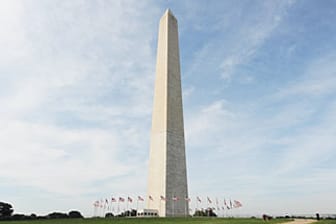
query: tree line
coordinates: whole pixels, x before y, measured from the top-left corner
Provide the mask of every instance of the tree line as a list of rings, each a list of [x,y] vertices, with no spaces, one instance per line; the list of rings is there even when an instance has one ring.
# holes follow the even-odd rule
[[[34,213],[29,215],[23,214],[18,214],[14,213],[14,210],[12,205],[8,203],[0,201],[0,221],[3,220],[26,220],[47,219],[57,219],[78,218],[84,218],[80,212],[78,211],[70,211],[69,213],[55,212],[50,213],[47,215],[43,216],[34,214]],[[105,214],[105,218],[121,217],[133,217],[137,215],[137,211],[133,209],[132,210],[126,211],[118,215],[114,215],[113,213],[107,213]],[[215,217],[217,216],[210,207],[209,209],[202,211],[204,210],[196,210],[193,216],[210,216]]]
[[[35,214],[34,213],[29,215],[23,214],[15,214],[14,211],[13,207],[11,204],[4,202],[0,202],[0,220],[26,220],[45,219],[58,219],[77,218],[83,218],[82,214],[78,211],[70,211],[69,213],[55,212],[50,213],[47,215],[43,216],[39,216]]]

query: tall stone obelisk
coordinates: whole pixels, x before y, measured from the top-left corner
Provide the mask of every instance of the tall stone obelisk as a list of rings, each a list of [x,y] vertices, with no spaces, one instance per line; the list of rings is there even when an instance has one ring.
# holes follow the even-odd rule
[[[160,20],[158,40],[156,74],[153,111],[152,116],[152,123],[149,166],[148,193],[148,198],[152,198],[153,200],[148,199],[147,206],[150,209],[157,209],[161,217],[178,216],[184,216],[189,212],[188,203],[184,198],[188,198],[185,148],[183,114],[181,84],[178,33],[178,27],[177,20],[168,8]]]

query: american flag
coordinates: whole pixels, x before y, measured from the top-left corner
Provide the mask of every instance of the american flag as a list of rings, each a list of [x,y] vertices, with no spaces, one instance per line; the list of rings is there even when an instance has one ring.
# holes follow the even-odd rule
[[[197,195],[197,201],[200,202],[201,202],[200,196],[199,198]]]
[[[140,196],[138,196],[138,200],[140,201],[144,201],[144,199]]]
[[[179,199],[179,198],[175,196],[171,199],[174,201],[178,201]]]
[[[149,198],[152,202],[154,200],[152,196],[150,195],[149,194]]]
[[[119,202],[124,202],[126,200],[124,198],[120,197],[119,198]]]
[[[190,202],[191,200],[191,199],[187,197],[186,196],[185,201]]]
[[[131,197],[128,197],[128,202],[131,202],[132,204],[132,200],[133,201]]]
[[[165,197],[161,195],[160,198],[161,200],[165,201],[167,199]]]
[[[236,200],[234,200],[234,206],[237,208],[242,207],[242,206],[241,202],[240,202]]]
[[[111,199],[111,202],[116,202],[116,200],[113,196]]]
[[[225,198],[224,200],[224,204],[229,211],[230,209],[230,208],[226,202]]]

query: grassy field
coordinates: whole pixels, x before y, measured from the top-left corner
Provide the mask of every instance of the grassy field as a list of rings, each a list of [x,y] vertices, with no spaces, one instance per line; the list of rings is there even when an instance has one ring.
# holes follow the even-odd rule
[[[317,223],[319,224],[336,224],[336,220],[322,220]]]
[[[184,224],[254,224],[269,223],[267,224],[280,223],[285,222],[290,220],[277,219],[266,222],[260,219],[236,218],[125,218],[103,219],[96,218],[94,219],[72,219],[44,220],[22,221],[1,221],[0,224],[115,224],[113,223],[120,224],[173,224],[177,223]],[[336,222],[328,222],[322,224],[336,224]]]

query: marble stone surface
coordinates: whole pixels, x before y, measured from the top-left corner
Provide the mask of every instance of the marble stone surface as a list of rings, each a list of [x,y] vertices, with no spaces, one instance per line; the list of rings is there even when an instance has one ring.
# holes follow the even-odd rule
[[[147,209],[157,209],[161,217],[180,216],[184,216],[189,212],[188,204],[185,199],[188,195],[186,164],[185,146],[183,112],[180,69],[179,46],[178,35],[178,26],[176,18],[169,9],[164,14],[160,20],[158,40],[155,88],[152,118],[152,124],[150,150],[149,172],[148,181],[147,204]],[[154,200],[148,200],[148,196],[152,196]],[[161,195],[165,197],[166,201],[160,199]],[[176,197],[180,200],[174,201],[172,197]]]

